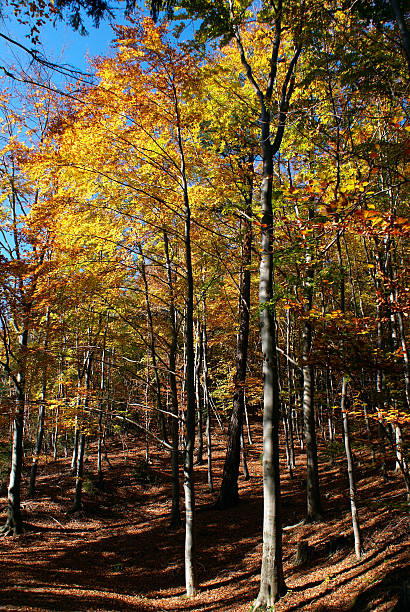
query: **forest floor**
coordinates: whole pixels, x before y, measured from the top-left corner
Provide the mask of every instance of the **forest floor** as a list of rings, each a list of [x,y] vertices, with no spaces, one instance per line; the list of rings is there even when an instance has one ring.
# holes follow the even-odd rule
[[[247,611],[258,593],[262,540],[262,504],[261,423],[255,420],[252,424],[254,442],[248,449],[249,481],[240,478],[241,503],[231,510],[217,511],[212,508],[217,495],[208,491],[205,465],[196,466],[197,514],[197,546],[200,594],[189,600],[184,594],[184,529],[169,530],[170,496],[170,475],[165,454],[152,446],[152,464],[145,471],[144,450],[131,432],[124,437],[123,444],[107,441],[111,468],[105,463],[106,491],[101,493],[93,484],[91,475],[85,478],[84,510],[74,515],[67,514],[72,502],[74,481],[69,473],[69,459],[49,460],[39,470],[37,497],[24,501],[24,518],[28,527],[23,536],[0,539],[0,610],[178,611]],[[359,508],[365,554],[359,562],[354,555],[345,462],[341,454],[332,465],[324,448],[320,446],[320,478],[324,503],[324,522],[300,526],[284,531],[284,570],[289,593],[274,607],[276,611],[327,611],[402,610],[396,603],[410,574],[409,541],[409,517],[406,513],[405,494],[401,475],[391,472],[387,481],[380,477],[379,470],[372,466],[364,450],[357,451]],[[290,478],[282,457],[283,526],[295,525],[305,517],[304,455],[299,452],[294,477]],[[224,454],[224,435],[215,431],[214,462],[216,492],[220,483]],[[307,540],[311,549],[310,559],[298,568],[292,563],[299,540]],[[95,454],[91,447],[85,467],[89,474],[95,473]],[[27,487],[29,465],[25,472],[24,491]],[[6,499],[1,504],[4,517]]]

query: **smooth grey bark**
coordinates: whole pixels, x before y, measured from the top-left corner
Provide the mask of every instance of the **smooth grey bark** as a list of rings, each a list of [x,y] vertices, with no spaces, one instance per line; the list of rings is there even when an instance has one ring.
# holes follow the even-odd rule
[[[172,490],[171,527],[176,528],[180,526],[181,522],[181,517],[179,503],[180,490],[179,483],[179,422],[178,420],[179,408],[176,375],[176,357],[178,345],[178,336],[177,325],[171,262],[169,250],[169,244],[167,232],[164,229],[163,234],[168,288],[169,290],[169,318],[171,334],[171,340],[169,354],[169,378],[171,394],[171,410],[173,417],[170,424],[171,442],[172,447],[171,454]]]
[[[186,362],[185,387],[187,397],[184,472],[185,520],[185,582],[187,596],[193,596],[197,593],[198,585],[195,550],[196,544],[195,499],[194,478],[195,413],[196,404],[195,397],[195,363],[194,340],[194,286],[192,266],[191,241],[191,215],[186,168],[177,90],[172,79],[175,115],[177,122],[177,142],[180,158],[180,173],[183,198],[185,262],[186,268],[186,301],[185,334]]]
[[[12,376],[16,392],[16,404],[13,422],[13,434],[11,454],[11,463],[9,483],[7,494],[7,515],[6,522],[1,531],[4,535],[17,535],[23,532],[23,521],[21,515],[21,478],[23,463],[23,439],[26,381],[26,355],[28,340],[28,328],[23,324],[23,329],[18,336],[18,343],[19,347],[18,354],[19,368],[16,376]]]
[[[290,476],[293,477],[293,471],[296,467],[295,450],[294,445],[293,426],[292,411],[293,407],[292,378],[291,364],[289,359],[286,359],[286,366],[288,390],[288,400],[287,405],[284,406],[284,424],[286,436],[286,445],[288,456],[288,467]],[[289,309],[286,312],[286,354],[290,356],[290,345],[291,323]]]
[[[304,432],[307,462],[306,481],[307,509],[306,522],[313,522],[321,520],[322,516],[322,511],[319,482],[316,433],[315,420],[314,393],[314,373],[312,364],[310,362],[310,356],[312,344],[312,327],[309,318],[309,312],[312,307],[312,301],[313,291],[312,287],[313,277],[313,272],[311,266],[311,255],[307,252],[306,257],[307,270],[305,284],[305,303],[304,307],[305,315],[305,320],[303,325],[302,340],[303,366],[302,364],[303,378],[303,414]],[[313,213],[309,210],[309,219]]]
[[[283,429],[285,436],[285,444],[286,460],[290,477],[293,478],[293,472],[291,463],[291,459],[289,435],[289,430],[286,412],[286,406],[284,406],[282,416],[282,421]]]
[[[22,324],[23,329],[18,336],[18,371],[16,376],[12,376],[16,392],[16,404],[13,422],[12,450],[7,502],[7,516],[5,526],[1,529],[1,533],[5,535],[17,535],[23,533],[23,523],[21,513],[21,484],[23,457],[23,436],[25,407],[26,369],[26,354],[28,342],[28,318],[29,314],[27,311]]]
[[[347,394],[347,381],[346,376],[343,375],[341,395],[341,409],[343,428],[344,439],[349,485],[349,493],[353,531],[354,535],[354,542],[355,552],[357,559],[360,559],[362,554],[362,548],[360,528],[359,518],[356,498],[357,498],[354,472],[353,459],[351,448],[349,427],[348,416],[346,408]]]
[[[97,470],[98,488],[103,489],[104,487],[104,478],[102,464],[102,452],[104,433],[103,420],[105,393],[105,371],[106,349],[106,337],[109,318],[107,313],[107,326],[105,331],[101,359],[101,367],[100,390],[98,424],[98,436],[97,459]]]
[[[206,430],[207,452],[207,471],[208,487],[210,492],[213,493],[214,489],[213,481],[212,462],[212,447],[211,424],[211,401],[208,384],[208,353],[207,334],[205,312],[206,314],[206,303],[204,297],[203,302],[203,312],[202,335],[203,379],[203,390],[204,406],[206,417]]]
[[[186,435],[184,469],[185,516],[185,573],[186,591],[188,596],[195,596],[198,587],[195,554],[195,503],[194,480],[193,458],[195,439],[195,382],[194,359],[193,316],[193,283],[190,230],[191,222],[191,215],[188,197],[188,188],[185,177],[185,165],[183,161],[182,173],[184,185],[185,225],[185,250],[187,285],[186,316],[185,338],[187,359],[186,376],[187,407],[186,414]]]
[[[260,108],[262,168],[261,203],[261,254],[259,292],[261,340],[263,359],[264,402],[263,423],[263,484],[264,496],[263,545],[260,588],[258,596],[253,606],[253,610],[264,609],[272,606],[287,590],[283,574],[282,551],[281,499],[279,465],[279,415],[280,411],[273,295],[273,219],[272,200],[273,158],[279,150],[283,138],[290,101],[294,88],[294,72],[302,47],[298,46],[290,62],[282,85],[279,103],[279,114],[275,137],[271,136],[271,107],[273,91],[276,81],[279,53],[282,31],[282,0],[278,0],[275,9],[273,42],[267,86],[264,93],[260,87],[254,76],[243,46],[239,28],[233,24],[233,32],[246,76],[258,99]],[[230,3],[232,24],[235,23],[232,3]]]
[[[248,410],[247,407],[246,390],[245,389],[244,396],[244,413],[246,425],[247,435],[249,445],[253,445],[250,427],[249,420]]]
[[[242,426],[240,438],[241,451],[242,459],[242,467],[244,478],[245,481],[249,480],[250,476],[248,467],[247,462],[247,456],[243,431],[243,423]]]
[[[53,436],[53,458],[55,462],[57,460],[58,452],[58,443],[59,421],[59,415],[60,407],[61,406],[57,405],[55,417],[55,424]]]
[[[21,481],[23,448],[23,431],[24,419],[25,399],[24,394],[19,390],[17,393],[16,404],[17,402],[15,417],[14,415],[13,430],[12,456],[10,476],[8,489],[7,510],[7,516],[6,523],[1,532],[6,535],[10,534],[15,535],[22,533],[23,527],[21,512]],[[19,382],[23,382],[21,378]]]
[[[326,399],[328,418],[328,425],[329,441],[333,443],[335,436],[335,424],[334,420],[333,399],[332,387],[331,372],[329,366],[326,369]]]
[[[357,559],[361,559],[362,547],[359,518],[356,497],[356,488],[353,459],[353,456],[351,448],[348,415],[346,407],[347,399],[347,379],[345,374],[342,379],[341,400],[340,404],[342,419],[344,440],[349,486],[349,493],[354,540],[355,552]],[[345,280],[340,239],[339,233],[337,236],[337,253],[340,272],[340,307],[343,314],[346,309],[345,296]],[[341,344],[341,349],[343,352],[343,344]]]
[[[198,318],[196,334],[197,340],[195,350],[195,390],[197,413],[198,433],[197,438],[198,440],[196,458],[196,462],[199,466],[203,464],[203,450],[204,446],[203,437],[203,413],[201,385],[200,377],[201,371],[203,348],[203,337],[200,322]]]
[[[79,434],[78,413],[75,418],[74,438],[73,443],[73,450],[71,464],[71,470],[74,475],[76,470],[78,455]],[[78,394],[77,403],[77,410],[79,409],[80,401],[80,397]]]
[[[25,403],[24,384],[24,380],[20,373],[17,376],[18,383],[23,386],[17,389],[16,406],[16,410],[13,423],[13,435],[12,446],[11,467],[8,490],[6,523],[0,532],[6,535],[17,535],[23,533],[23,525],[21,513],[21,481],[23,453],[23,432]]]
[[[145,389],[145,461],[147,466],[151,462],[150,457],[150,412],[148,408],[149,404],[149,392],[150,388],[149,371],[149,350],[147,350],[147,367]]]
[[[73,504],[70,511],[72,513],[81,510],[82,506],[82,495],[83,481],[84,459],[85,448],[86,440],[86,435],[82,430],[79,435],[78,452],[76,471],[75,491]]]

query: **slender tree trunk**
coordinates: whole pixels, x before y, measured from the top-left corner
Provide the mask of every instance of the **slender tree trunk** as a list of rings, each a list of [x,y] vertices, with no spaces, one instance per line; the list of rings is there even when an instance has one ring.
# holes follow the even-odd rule
[[[21,481],[23,454],[23,431],[25,403],[25,395],[23,389],[18,389],[16,401],[16,411],[13,424],[13,433],[11,467],[8,491],[7,510],[7,516],[6,523],[1,532],[6,535],[17,535],[23,533],[23,525],[21,513]],[[19,383],[23,382],[21,377],[20,377]]]
[[[310,268],[311,264],[311,258],[309,253],[306,256],[307,267],[305,317],[302,340],[303,348],[303,416],[307,463],[306,481],[307,485],[307,511],[306,522],[313,522],[321,520],[322,516],[322,512],[319,483],[317,449],[315,419],[314,396],[314,373],[312,364],[309,362],[312,342],[312,331],[311,324],[308,318],[308,314],[312,307],[312,291],[313,273]],[[309,217],[311,217],[311,211],[309,211]]]
[[[211,424],[211,401],[208,384],[208,357],[207,334],[205,313],[206,309],[205,299],[203,299],[203,316],[202,333],[203,343],[202,341],[203,349],[203,390],[204,406],[206,417],[206,429],[207,451],[207,474],[209,491],[212,493],[214,491],[212,467],[212,447]]]
[[[195,354],[195,390],[197,411],[198,433],[198,440],[196,462],[199,466],[203,464],[203,449],[204,445],[203,440],[203,410],[201,392],[201,384],[200,377],[202,360],[203,346],[203,340],[201,326],[198,319],[197,326],[197,334],[196,332],[197,340]]]
[[[193,596],[197,593],[198,583],[195,552],[196,544],[195,498],[194,481],[195,413],[196,404],[195,397],[195,364],[194,341],[194,289],[191,248],[191,212],[189,199],[183,143],[177,93],[174,85],[175,114],[177,121],[177,129],[178,145],[181,163],[181,174],[185,221],[184,226],[185,259],[186,269],[186,285],[187,289],[186,298],[185,344],[186,348],[186,391],[187,395],[185,451],[184,464],[185,524],[185,579],[187,596]]]
[[[83,481],[84,459],[85,448],[86,440],[86,435],[82,430],[79,435],[78,454],[76,470],[76,474],[75,491],[73,504],[70,511],[72,513],[81,510],[82,506],[82,493]]]
[[[283,574],[282,551],[281,499],[279,465],[279,418],[280,410],[273,294],[273,215],[272,198],[273,160],[280,147],[284,133],[290,101],[294,88],[295,81],[294,72],[302,47],[298,46],[289,64],[282,84],[279,105],[279,114],[275,137],[271,136],[271,111],[272,97],[276,81],[280,46],[282,33],[282,0],[278,0],[274,7],[275,12],[272,51],[269,61],[270,67],[266,90],[264,93],[255,78],[244,49],[239,28],[234,26],[233,30],[242,64],[249,82],[259,102],[260,112],[262,167],[261,206],[261,254],[259,292],[261,339],[263,359],[264,406],[263,419],[263,483],[264,497],[263,544],[260,589],[253,608],[255,610],[271,607],[287,590]],[[233,3],[230,3],[231,17],[234,24]]]
[[[59,424],[59,419],[60,407],[58,404],[56,408],[55,421],[55,425],[53,439],[53,458],[55,462],[57,460],[58,452],[58,446]]]
[[[290,440],[289,425],[287,417],[287,407],[284,405],[283,410],[282,421],[285,438],[285,445],[286,457],[287,465],[290,477],[293,478],[293,471],[291,455],[290,444]]]
[[[358,510],[356,500],[356,487],[354,471],[353,456],[351,449],[348,415],[346,407],[347,399],[347,378],[343,374],[341,394],[341,411],[343,427],[343,431],[349,484],[349,492],[354,539],[355,552],[357,559],[361,559],[362,550],[361,537]],[[340,274],[340,309],[344,315],[346,309],[345,296],[345,280],[340,239],[339,234],[337,236],[337,251]],[[340,347],[343,354],[343,342]]]
[[[262,221],[260,280],[259,291],[261,339],[263,360],[264,401],[263,424],[263,480],[264,502],[263,531],[263,545],[260,590],[253,609],[272,607],[277,600],[286,593],[287,589],[283,575],[282,552],[281,494],[280,485],[279,462],[279,418],[280,408],[276,345],[275,320],[272,301],[273,297],[273,240],[272,187],[273,165],[273,151],[269,139],[269,127],[267,132],[263,129],[263,180],[261,192]],[[263,107],[262,124],[269,126],[269,112]]]
[[[238,486],[238,481],[240,458],[240,438],[242,429],[243,415],[245,407],[245,389],[249,333],[250,309],[250,296],[251,274],[250,270],[252,247],[251,194],[248,199],[244,224],[244,236],[242,258],[242,265],[239,295],[239,330],[237,338],[236,359],[236,370],[234,378],[234,386],[235,386],[232,410],[228,434],[228,443],[221,486],[218,499],[215,507],[222,509],[236,505],[239,501]]]
[[[196,531],[193,457],[195,440],[195,383],[194,360],[193,319],[193,281],[191,255],[190,226],[191,217],[186,185],[184,190],[185,200],[185,247],[187,282],[186,334],[187,371],[186,376],[187,407],[186,414],[186,436],[184,470],[185,516],[185,569],[186,591],[188,596],[195,596],[198,587],[196,566],[195,547]]]
[[[97,469],[98,487],[102,490],[104,487],[104,479],[102,465],[102,449],[104,432],[103,429],[103,409],[104,405],[105,383],[105,367],[106,351],[105,346],[107,329],[104,335],[104,343],[101,358],[101,368],[100,391],[99,405],[98,426],[98,437],[97,460]],[[108,315],[107,317],[107,327],[108,325]]]
[[[149,351],[147,348],[147,368],[145,390],[145,461],[147,466],[151,462],[150,457],[150,435],[149,437],[150,429],[150,424],[149,395],[150,387],[149,364]]]
[[[75,418],[75,425],[73,445],[73,451],[71,463],[71,470],[74,475],[76,473],[78,456],[79,433],[79,424],[78,413]],[[77,411],[79,410],[80,402],[80,397],[78,394],[77,403]]]
[[[172,498],[171,521],[171,527],[175,528],[179,527],[181,523],[181,519],[179,503],[180,490],[179,483],[179,423],[178,419],[179,415],[178,397],[176,375],[176,357],[178,345],[177,326],[171,263],[169,251],[169,245],[167,232],[163,230],[166,263],[167,279],[169,291],[169,317],[171,333],[171,343],[169,355],[169,377],[171,393],[172,411],[173,417],[171,420],[171,436],[172,442],[171,459],[172,481]]]
[[[246,389],[244,392],[244,412],[246,425],[247,435],[249,445],[252,445],[252,439],[250,426],[249,422],[249,418],[247,406]]]
[[[38,462],[41,452],[42,445],[44,433],[45,404],[44,402],[45,396],[42,391],[42,402],[39,410],[37,439],[36,448],[33,456],[28,493],[27,493],[29,497],[33,497],[35,494],[35,488],[38,465]]]
[[[244,476],[244,480],[249,480],[250,476],[247,461],[245,442],[243,431],[243,424],[242,426],[241,436],[240,439],[241,445],[242,463],[242,467]]]
[[[81,510],[82,506],[83,472],[84,470],[84,457],[86,441],[86,434],[84,430],[84,421],[85,411],[87,410],[89,402],[89,396],[92,362],[93,355],[90,352],[87,357],[85,388],[84,407],[82,418],[79,427],[79,431],[78,454],[76,468],[76,477],[74,501],[70,511],[72,513]]]
[[[359,519],[356,498],[356,489],[354,473],[353,458],[351,449],[348,416],[346,408],[347,392],[347,381],[346,376],[343,376],[341,398],[341,410],[343,426],[344,440],[347,464],[348,477],[349,481],[349,492],[354,539],[355,552],[357,559],[361,559],[362,549]]]
[[[23,457],[23,438],[25,403],[25,381],[26,359],[26,352],[28,341],[28,330],[26,329],[19,334],[19,371],[15,379],[16,395],[16,405],[13,424],[11,467],[9,480],[7,506],[7,517],[6,522],[1,531],[4,535],[17,535],[23,533],[23,525],[21,513],[21,484]]]
[[[292,477],[293,474],[292,470],[296,468],[295,449],[294,444],[292,412],[294,401],[294,396],[292,386],[292,372],[289,359],[287,358],[286,363],[288,390],[288,401],[287,408],[285,405],[285,418],[288,429],[289,451],[289,472]],[[289,310],[287,310],[286,333],[286,349],[287,355],[290,355],[290,345],[291,323]]]
[[[155,379],[156,398],[159,420],[161,425],[162,435],[165,442],[168,443],[168,440],[165,420],[162,408],[161,385],[157,363],[157,359],[155,341],[153,319],[147,278],[146,273],[146,268],[144,256],[140,243],[138,246],[141,261],[140,268],[144,284],[145,298],[149,331],[149,337],[152,363]]]

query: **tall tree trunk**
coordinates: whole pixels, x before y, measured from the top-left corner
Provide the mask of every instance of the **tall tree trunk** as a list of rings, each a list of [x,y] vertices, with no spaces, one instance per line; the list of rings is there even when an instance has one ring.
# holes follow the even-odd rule
[[[195,552],[196,544],[195,500],[194,481],[194,455],[195,433],[195,364],[194,341],[194,289],[191,248],[191,216],[186,169],[177,91],[173,83],[175,110],[177,122],[177,134],[181,165],[181,175],[184,210],[184,236],[187,292],[186,299],[185,339],[186,353],[186,391],[187,397],[185,450],[184,467],[185,521],[185,579],[187,596],[193,596],[197,593],[198,583]]]
[[[242,425],[242,429],[240,439],[241,443],[242,465],[244,480],[249,480],[250,476],[248,467],[247,462],[247,455],[246,451],[244,435],[243,430],[243,423]]]
[[[99,405],[98,424],[98,436],[97,459],[97,468],[98,488],[103,489],[104,487],[104,479],[102,465],[102,449],[104,432],[103,427],[103,411],[105,396],[105,368],[106,350],[105,346],[107,329],[106,327],[101,358],[101,368],[100,391]],[[107,327],[109,319],[107,314]]]
[[[285,412],[285,418],[287,423],[289,439],[289,472],[292,477],[292,470],[296,468],[296,464],[293,429],[293,420],[292,415],[294,402],[293,385],[291,365],[289,359],[287,359],[286,363],[288,390],[288,402],[287,407],[284,408]],[[290,345],[291,323],[289,309],[286,312],[286,351],[287,355],[290,355]]]
[[[347,381],[346,376],[343,376],[341,398],[341,409],[346,457],[349,483],[349,492],[354,539],[355,552],[357,559],[361,559],[362,549],[359,519],[356,498],[356,489],[354,473],[353,458],[351,449],[348,416],[346,408],[347,392]]]
[[[176,372],[176,356],[178,344],[177,326],[171,263],[169,251],[168,233],[164,230],[163,232],[166,263],[167,279],[169,291],[169,317],[171,333],[171,342],[169,354],[169,377],[171,393],[172,412],[173,416],[171,420],[171,442],[172,446],[171,455],[172,485],[171,527],[176,528],[180,526],[181,520],[179,501],[179,430],[179,411]]]
[[[25,404],[25,382],[26,360],[26,352],[28,341],[28,329],[24,329],[19,335],[19,370],[15,378],[16,398],[16,405],[13,423],[13,433],[12,446],[11,467],[9,480],[7,506],[7,517],[6,522],[1,531],[4,535],[17,535],[23,533],[23,525],[21,513],[21,482],[23,458],[23,435]]]
[[[351,511],[352,522],[354,537],[355,552],[357,559],[360,559],[362,551],[361,537],[358,510],[356,500],[356,487],[353,460],[353,455],[351,449],[348,415],[346,407],[347,399],[347,378],[343,374],[341,396],[341,410],[346,458],[349,484],[349,492]],[[345,298],[345,280],[340,239],[339,233],[337,236],[337,251],[340,274],[340,309],[344,315],[346,309]],[[343,344],[341,344],[341,350],[343,354]]]
[[[312,292],[313,272],[311,268],[311,256],[307,252],[306,257],[307,268],[305,286],[305,320],[303,326],[302,344],[303,360],[303,416],[307,463],[306,481],[307,493],[307,511],[306,522],[312,522],[321,520],[322,512],[319,483],[317,449],[315,419],[314,396],[314,373],[312,364],[310,362],[310,357],[312,342],[312,328],[309,319],[309,313],[312,307]],[[312,215],[312,211],[309,211],[309,219]]]
[[[270,607],[287,591],[283,575],[282,548],[281,499],[279,465],[279,415],[280,409],[277,362],[275,324],[272,301],[273,297],[273,258],[272,231],[273,225],[272,198],[273,154],[268,133],[263,142],[262,224],[259,298],[261,307],[260,314],[261,338],[263,358],[264,401],[263,424],[263,479],[264,501],[263,534],[263,544],[260,591],[255,605],[256,609],[265,606]],[[269,124],[267,108],[263,110],[262,122]]]
[[[207,451],[207,474],[209,491],[213,493],[214,489],[212,467],[212,447],[211,424],[211,404],[208,383],[208,359],[207,334],[205,313],[206,311],[205,299],[203,299],[203,313],[202,336],[203,340],[202,344],[203,348],[203,390],[204,406],[206,417],[206,429]]]
[[[79,438],[79,423],[78,414],[76,414],[75,421],[74,437],[73,444],[73,450],[71,464],[71,472],[75,475],[77,467],[78,452]],[[79,410],[80,404],[80,395],[78,395],[77,402],[77,411]]]
[[[244,235],[242,255],[242,264],[239,294],[239,330],[237,338],[236,357],[236,371],[234,377],[234,391],[233,404],[228,433],[228,443],[220,491],[215,507],[222,509],[236,505],[239,501],[238,486],[238,481],[240,458],[240,438],[241,434],[245,399],[245,388],[249,334],[251,273],[250,269],[252,252],[252,237],[251,204],[252,192],[250,192],[246,208],[246,216],[244,222]]]
[[[85,394],[83,404],[83,408],[84,408],[81,420],[79,424],[79,431],[78,454],[76,468],[76,478],[74,500],[70,512],[73,513],[80,510],[82,506],[83,473],[84,469],[84,457],[86,441],[86,434],[84,430],[84,419],[85,413],[88,407],[92,362],[93,355],[89,351],[87,358],[85,386]]]
[[[197,339],[195,353],[195,389],[197,413],[198,433],[197,437],[198,439],[196,459],[196,463],[199,465],[203,465],[203,449],[204,445],[203,440],[203,412],[201,386],[200,378],[202,361],[203,345],[203,340],[201,326],[199,319],[198,318],[196,335]]]
[[[259,102],[260,112],[262,167],[261,202],[261,255],[259,292],[261,339],[263,358],[264,401],[263,424],[263,483],[264,497],[263,542],[260,589],[253,610],[270,608],[287,590],[283,574],[282,549],[281,499],[279,465],[279,416],[280,410],[273,294],[273,221],[272,196],[273,166],[274,155],[278,153],[284,134],[289,106],[295,83],[294,72],[302,47],[298,46],[289,64],[282,84],[279,105],[279,114],[275,136],[271,137],[271,112],[272,98],[277,76],[279,54],[282,32],[282,0],[275,3],[274,30],[271,56],[269,60],[269,73],[265,94],[261,89],[253,74],[252,68],[247,59],[239,28],[234,25],[233,30],[242,64],[249,82]],[[233,3],[230,3],[231,19],[234,24]]]
[[[23,533],[23,525],[21,513],[21,480],[23,453],[23,429],[24,421],[25,399],[24,391],[20,390],[17,391],[16,404],[17,402],[13,425],[13,437],[12,446],[11,467],[8,491],[7,510],[7,516],[6,523],[1,531],[5,535],[17,535]],[[21,384],[22,379],[18,380]]]
[[[59,425],[59,421],[60,405],[58,404],[56,408],[55,417],[55,424],[53,436],[53,458],[55,462],[57,460],[58,452],[58,445]]]
[[[250,426],[249,422],[249,418],[247,404],[246,390],[245,389],[244,396],[244,413],[246,425],[247,435],[249,445],[252,445],[253,443],[252,439]]]
[[[191,247],[190,230],[191,216],[187,191],[188,187],[185,183],[184,188],[185,212],[185,244],[187,287],[186,326],[186,353],[187,357],[186,380],[187,405],[186,416],[186,435],[184,469],[185,516],[185,572],[186,590],[188,597],[196,594],[198,586],[197,577],[195,551],[196,528],[195,521],[195,504],[193,459],[195,439],[195,384],[193,322],[193,281],[191,255]]]
[[[145,298],[149,331],[149,339],[151,354],[152,365],[154,373],[156,386],[156,395],[157,407],[163,438],[167,444],[168,440],[165,420],[162,408],[161,385],[157,363],[157,357],[155,344],[154,329],[151,305],[147,278],[146,273],[146,268],[144,256],[141,245],[138,243],[138,248],[141,260],[140,267],[144,285]]]

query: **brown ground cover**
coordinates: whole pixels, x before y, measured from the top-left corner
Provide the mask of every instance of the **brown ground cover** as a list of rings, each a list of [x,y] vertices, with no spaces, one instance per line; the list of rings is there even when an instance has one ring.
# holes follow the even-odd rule
[[[69,473],[69,460],[63,459],[40,466],[37,498],[25,501],[24,515],[28,528],[21,537],[0,539],[0,610],[64,610],[159,611],[196,610],[247,611],[258,592],[261,551],[262,514],[261,423],[253,423],[254,443],[247,451],[251,480],[240,482],[241,504],[227,512],[212,509],[216,496],[207,490],[205,465],[196,467],[198,538],[197,542],[200,594],[189,600],[184,595],[183,528],[173,531],[168,528],[170,505],[170,475],[165,454],[152,447],[152,463],[147,474],[142,468],[143,450],[131,432],[126,436],[127,450],[119,444],[109,443],[111,469],[106,465],[106,491],[101,492],[86,479],[85,510],[74,515],[66,514],[72,500],[74,480]],[[401,476],[390,471],[388,481],[383,480],[363,452],[358,483],[360,510],[365,552],[361,561],[356,560],[353,552],[345,462],[341,456],[332,465],[321,448],[321,484],[324,497],[325,521],[311,525],[301,525],[284,531],[284,566],[289,593],[275,606],[277,611],[380,611],[398,609],[397,602],[410,572],[408,539],[409,525]],[[282,472],[284,526],[303,520],[305,507],[304,458],[300,452],[294,478],[289,478],[283,459]],[[214,448],[215,485],[219,486],[223,462],[224,437],[220,432]],[[311,549],[310,560],[296,568],[292,561],[300,539],[307,540]],[[91,447],[85,467],[91,474],[95,469],[95,453]]]

